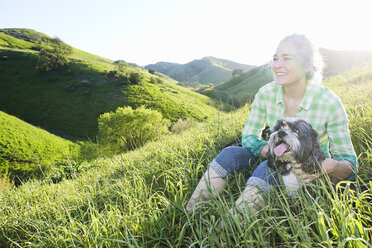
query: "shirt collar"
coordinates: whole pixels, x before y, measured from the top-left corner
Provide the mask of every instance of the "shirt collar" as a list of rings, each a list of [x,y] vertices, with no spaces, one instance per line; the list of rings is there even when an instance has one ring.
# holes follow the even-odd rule
[[[310,108],[312,101],[313,100],[316,87],[314,84],[308,82],[305,93],[300,105],[300,108],[307,110]],[[284,104],[283,95],[283,87],[277,85],[278,88],[276,96],[276,105],[281,104],[285,105]]]
[[[280,104],[280,103],[284,105],[283,94],[283,87],[276,84],[276,81],[275,84],[277,87],[276,101],[275,103],[276,105]]]

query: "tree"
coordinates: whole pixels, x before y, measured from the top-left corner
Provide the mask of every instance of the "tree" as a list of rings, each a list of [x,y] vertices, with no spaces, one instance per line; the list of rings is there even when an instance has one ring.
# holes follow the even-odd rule
[[[40,50],[39,52],[37,68],[42,71],[50,71],[65,65],[69,63],[70,61],[68,57],[72,52],[72,48],[68,45],[66,44],[58,38],[55,38],[41,45],[40,46]]]
[[[235,69],[234,71],[233,69],[232,76],[235,77],[242,75],[244,72],[244,70],[242,69]]]
[[[114,112],[105,113],[100,116],[98,120],[99,136],[99,142],[105,149],[111,153],[117,153],[137,148],[142,146],[148,141],[156,139],[169,132],[170,121],[163,118],[161,113],[155,110],[146,109],[144,105],[134,110],[130,107],[120,107]]]

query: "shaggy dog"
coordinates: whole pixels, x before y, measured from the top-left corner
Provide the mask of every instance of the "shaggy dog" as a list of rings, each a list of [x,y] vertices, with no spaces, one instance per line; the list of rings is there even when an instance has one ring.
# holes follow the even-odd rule
[[[325,154],[321,151],[317,132],[313,129],[309,123],[301,119],[293,118],[286,118],[284,119],[278,120],[269,139],[268,162],[268,166],[276,170],[281,174],[287,190],[294,192],[300,188],[300,184],[297,180],[295,174],[291,171],[292,165],[297,163],[302,164],[302,170],[310,174],[313,174],[320,171],[322,162],[325,160]]]

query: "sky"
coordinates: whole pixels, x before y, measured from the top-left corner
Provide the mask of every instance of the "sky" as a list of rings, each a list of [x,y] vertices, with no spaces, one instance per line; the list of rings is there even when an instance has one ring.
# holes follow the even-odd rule
[[[209,0],[41,0],[0,0],[0,28],[29,28],[53,37],[58,37],[68,44],[81,50],[113,60],[123,60],[143,66],[161,61],[178,63],[182,64],[208,56],[232,60],[236,62],[253,65],[260,65],[271,60],[279,41],[287,35],[294,33],[305,34],[320,47],[337,50],[372,50],[372,0],[366,0]]]

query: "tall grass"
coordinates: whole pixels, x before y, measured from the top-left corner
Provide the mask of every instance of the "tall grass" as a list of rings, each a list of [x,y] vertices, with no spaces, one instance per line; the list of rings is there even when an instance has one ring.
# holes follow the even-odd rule
[[[187,217],[182,213],[183,205],[192,187],[196,184],[201,173],[205,170],[207,162],[215,156],[227,140],[232,141],[238,137],[247,113],[241,110],[240,117],[226,115],[219,127],[216,119],[209,124],[200,124],[195,128],[186,131],[181,135],[166,137],[162,141],[151,143],[139,150],[111,158],[101,160],[97,162],[101,168],[91,170],[80,177],[73,180],[66,180],[58,184],[50,184],[46,181],[40,181],[28,182],[19,188],[1,194],[0,219],[0,245],[55,247],[59,246],[67,247],[74,246],[101,246],[120,247],[124,244],[129,244],[152,247],[166,242],[171,246],[177,243],[183,244],[186,236],[177,238],[173,235],[178,236]]]

